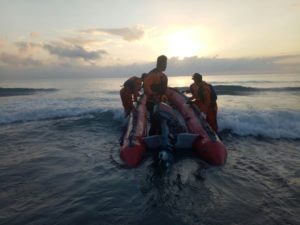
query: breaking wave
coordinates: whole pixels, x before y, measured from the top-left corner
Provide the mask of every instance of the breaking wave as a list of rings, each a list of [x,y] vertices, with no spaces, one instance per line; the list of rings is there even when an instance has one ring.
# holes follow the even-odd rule
[[[300,112],[296,111],[255,111],[232,109],[223,109],[218,115],[219,131],[228,132],[236,135],[245,136],[259,136],[278,139],[279,138],[300,139]],[[122,124],[124,121],[123,110],[120,108],[106,108],[102,109],[96,108],[92,109],[70,108],[66,108],[64,109],[57,109],[53,110],[45,109],[36,109],[32,111],[22,112],[17,112],[4,115],[1,115],[0,120],[0,124],[2,125],[14,123],[19,123],[37,121],[52,120],[73,118],[76,119],[89,118],[102,121],[110,121]]]
[[[278,139],[281,138],[300,139],[300,112],[296,111],[254,111],[241,110],[223,109],[219,114],[218,120],[219,126],[220,131],[228,131],[234,134],[244,136],[259,136]]]
[[[59,89],[49,88],[37,88],[39,89],[31,88],[1,88],[0,86],[0,97],[9,96],[16,96],[27,95],[31,95],[40,92],[53,92],[58,90]]]
[[[217,93],[217,94],[222,95],[247,95],[254,94],[258,92],[300,92],[300,87],[291,87],[271,88],[256,88],[243,86],[235,85],[216,85],[218,86],[214,86]]]
[[[286,92],[290,93],[294,92],[296,93],[300,93],[300,87],[291,87],[271,88],[257,88],[244,86],[236,85],[215,85],[214,87],[217,94],[220,95],[236,95],[234,96],[243,95],[247,95],[256,94],[260,92]],[[188,89],[188,87],[177,87],[180,91],[184,91]]]
[[[52,109],[54,110],[46,109],[36,109],[31,111],[23,112],[17,112],[4,115],[0,116],[0,125],[15,123],[20,123],[36,121],[53,120],[61,119],[76,118],[101,118],[102,120],[115,121],[122,122],[124,119],[123,110],[119,109],[101,109],[97,108],[93,109],[69,108],[63,109]]]

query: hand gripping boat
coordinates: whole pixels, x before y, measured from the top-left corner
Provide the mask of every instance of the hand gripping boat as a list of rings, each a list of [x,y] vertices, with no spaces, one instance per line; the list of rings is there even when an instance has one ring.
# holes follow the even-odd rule
[[[155,106],[154,115],[154,121],[156,121],[153,125],[157,128],[158,134],[150,136],[147,135],[147,127],[148,123],[147,119],[146,100],[146,96],[142,97],[137,107],[137,109],[131,112],[128,123],[126,132],[123,138],[123,143],[120,154],[123,161],[129,166],[133,167],[138,165],[142,159],[146,149],[159,149],[161,158],[168,164],[172,161],[173,155],[178,151],[182,149],[192,149],[196,155],[208,163],[212,165],[220,166],[225,164],[227,157],[227,152],[226,148],[217,135],[211,128],[203,117],[201,113],[193,103],[187,103],[187,97],[175,89],[167,88],[166,95],[170,104],[160,103]]]

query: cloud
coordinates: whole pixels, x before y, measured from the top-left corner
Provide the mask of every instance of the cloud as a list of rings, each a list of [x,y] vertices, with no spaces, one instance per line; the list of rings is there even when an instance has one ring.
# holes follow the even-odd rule
[[[39,36],[40,35],[36,32],[31,32],[30,35],[30,37],[34,38],[38,38]]]
[[[95,39],[79,37],[66,37],[68,38],[63,38],[63,42],[69,44],[73,45],[88,46],[92,46],[90,45],[97,46],[101,46],[107,43],[107,41],[102,41]]]
[[[3,52],[0,56],[0,61],[1,61],[6,64],[13,66],[24,66],[28,67],[35,66],[40,66],[44,64],[41,61],[33,59],[32,57],[20,57],[19,55],[4,53]]]
[[[286,55],[288,56],[275,57],[274,63],[279,64],[284,64],[282,65],[287,64],[285,65],[290,64],[295,64],[299,66],[300,68],[300,55]]]
[[[94,34],[101,33],[105,33],[113,35],[120,36],[125,40],[128,41],[132,41],[141,39],[144,35],[145,31],[140,27],[133,27],[131,28],[109,28],[105,29],[103,28],[99,28],[83,30],[80,32],[84,33],[88,33],[91,34],[96,33]]]
[[[279,62],[287,60],[295,59],[299,57],[299,55],[285,55],[281,56],[268,57],[250,58],[220,58],[216,57],[206,58],[190,57],[180,60],[177,58],[170,58],[168,64],[168,71],[173,74],[183,74],[196,72],[211,73],[211,74],[226,73],[243,74],[248,73],[273,73],[288,72],[299,71],[300,65],[295,62],[292,66],[278,63]]]
[[[87,61],[91,60],[100,59],[104,56],[102,55],[106,55],[107,53],[105,50],[89,51],[86,50],[82,47],[78,45],[68,46],[69,45],[55,44],[45,44],[44,47],[50,54],[55,55],[60,57],[69,58],[79,58],[83,59]]]
[[[2,47],[3,46],[5,42],[3,38],[0,37],[0,47]]]
[[[21,42],[16,42],[15,44],[18,48],[19,52],[24,54],[28,53],[32,53],[32,52],[34,49],[42,47],[40,44],[29,42],[19,41]]]
[[[273,73],[283,74],[292,73],[300,73],[300,62],[297,64],[297,60],[300,55],[284,55],[286,56],[281,56],[254,58],[220,58],[216,57],[206,58],[191,57],[180,60],[177,58],[169,58],[166,74],[170,76],[183,75],[190,75],[196,72],[203,73],[203,75],[222,74],[237,74],[241,75]],[[3,54],[0,57],[0,61],[4,61],[11,64],[10,66],[0,68],[1,70],[0,77],[26,77],[30,78],[49,77],[54,77],[58,78],[63,76],[64,77],[126,77],[134,75],[138,76],[145,72],[148,72],[156,66],[156,60],[155,58],[150,62],[125,65],[116,64],[109,66],[102,66],[87,64],[73,64],[70,66],[66,66],[62,64],[44,64],[43,66],[26,69],[19,70],[14,64],[25,65],[39,64],[40,63],[35,63],[33,59],[16,57]],[[286,63],[285,60],[293,60],[293,63]]]

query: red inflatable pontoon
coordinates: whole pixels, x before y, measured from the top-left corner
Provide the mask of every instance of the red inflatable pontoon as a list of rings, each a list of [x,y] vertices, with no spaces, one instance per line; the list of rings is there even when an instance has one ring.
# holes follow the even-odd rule
[[[185,96],[175,89],[169,88],[166,93],[168,99],[171,103],[180,113],[184,119],[189,132],[193,134],[199,135],[193,144],[193,148],[198,156],[207,162],[211,164],[220,166],[225,164],[227,157],[227,152],[226,148],[219,138],[214,132],[202,116],[201,113],[196,106],[192,103],[188,104]]]
[[[133,167],[137,166],[141,161],[146,150],[146,146],[143,142],[143,138],[147,135],[147,121],[146,96],[144,95],[137,106],[136,110],[132,110],[130,114],[125,135],[123,137],[123,143],[121,149],[120,156],[127,166]]]
[[[187,103],[187,97],[175,89],[171,88],[167,88],[166,95],[170,105],[178,111],[179,117],[183,118],[186,127],[187,133],[178,133],[178,140],[182,139],[174,145],[176,151],[176,147],[183,148],[193,149],[200,158],[212,165],[221,166],[225,164],[227,157],[227,152],[226,148],[217,135],[208,124],[197,107],[192,103]],[[126,132],[123,138],[123,146],[122,144],[120,155],[125,164],[131,167],[135,167],[140,163],[147,148],[151,146],[147,145],[147,122],[146,96],[143,96],[138,104],[137,109],[132,111],[130,114]],[[160,139],[156,140],[154,136],[150,137],[154,139],[154,143],[158,143]],[[160,107],[164,110],[168,111],[167,107],[161,105]]]

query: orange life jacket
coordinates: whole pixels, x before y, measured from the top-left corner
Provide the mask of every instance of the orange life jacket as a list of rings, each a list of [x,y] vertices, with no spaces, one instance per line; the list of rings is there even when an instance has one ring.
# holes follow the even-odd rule
[[[157,102],[161,101],[162,96],[163,96],[167,88],[168,80],[167,76],[162,72],[156,69],[153,70],[149,72],[149,73],[144,80],[144,84],[143,86],[144,88],[144,92],[147,96],[148,101]]]
[[[211,103],[211,91],[209,86],[206,82],[202,81],[201,83],[197,84],[198,83],[194,83],[190,86],[190,90],[192,94],[193,99],[195,99],[195,102],[201,111],[207,114],[209,108]]]
[[[192,96],[195,100],[196,105],[198,106],[200,110],[206,114],[206,120],[214,131],[218,133],[217,115],[217,111],[218,109],[216,101],[216,93],[212,93],[212,87],[208,84],[206,82],[202,81],[199,85],[195,83],[190,86],[190,90],[192,94]]]
[[[133,76],[124,82],[123,87],[120,91],[120,95],[124,109],[125,113],[128,114],[130,113],[134,106],[133,105],[133,101],[137,101],[137,97],[139,96],[139,92],[142,86],[142,80],[139,78],[135,76]]]

